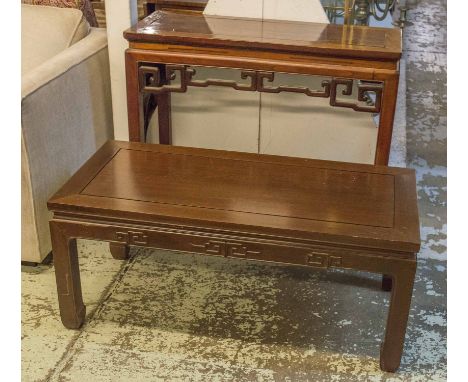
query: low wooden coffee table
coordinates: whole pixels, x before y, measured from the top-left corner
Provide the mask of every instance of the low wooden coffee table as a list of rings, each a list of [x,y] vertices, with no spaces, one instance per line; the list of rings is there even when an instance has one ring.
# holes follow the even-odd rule
[[[54,215],[50,223],[61,319],[66,328],[80,328],[85,318],[76,245],[76,238],[110,241],[114,257],[125,258],[130,245],[159,248],[210,255],[248,259],[325,269],[332,268],[355,269],[391,275],[394,283],[380,362],[382,370],[395,371],[400,364],[416,269],[416,255],[420,246],[415,177],[413,170],[366,165],[149,144],[109,141],[47,202]]]

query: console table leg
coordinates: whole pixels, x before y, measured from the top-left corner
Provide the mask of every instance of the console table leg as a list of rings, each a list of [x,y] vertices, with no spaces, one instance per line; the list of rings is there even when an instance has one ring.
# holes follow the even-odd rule
[[[383,291],[391,291],[392,287],[392,280],[391,276],[387,275],[383,275],[382,278],[382,283],[381,287]]]
[[[59,304],[61,319],[64,326],[70,329],[77,329],[83,324],[85,317],[86,309],[83,303],[82,296],[76,239],[68,237],[61,229],[58,224],[52,222],[50,223],[53,254]]]
[[[389,159],[392,136],[395,110],[397,101],[398,89],[399,74],[397,73],[390,78],[385,80],[382,96],[379,127],[378,130],[377,144],[374,164],[387,166]]]
[[[159,132],[159,143],[161,144],[172,145],[172,132],[171,109],[171,92],[164,92],[156,95],[156,101],[158,114]],[[169,81],[167,79],[166,67],[164,64],[159,66],[161,73],[161,79],[160,86],[169,84]]]
[[[412,295],[416,266],[416,262],[412,265],[406,263],[405,269],[398,272],[393,278],[393,285],[391,298],[384,341],[381,348],[380,361],[380,366],[383,371],[391,372],[395,372],[400,365],[404,344],[407,322],[409,314]]]
[[[128,259],[129,255],[129,246],[122,244],[110,243],[109,246],[110,252],[114,259],[120,260],[124,260]]]
[[[171,145],[172,143],[171,105],[171,97],[170,93],[165,93],[157,96],[157,105],[159,125],[159,143],[162,144]]]
[[[138,73],[139,63],[133,55],[127,51],[125,54],[126,66],[126,76],[127,98],[128,123],[129,133],[129,140],[133,142],[145,142],[144,120],[143,105],[143,94],[141,94],[139,90]]]

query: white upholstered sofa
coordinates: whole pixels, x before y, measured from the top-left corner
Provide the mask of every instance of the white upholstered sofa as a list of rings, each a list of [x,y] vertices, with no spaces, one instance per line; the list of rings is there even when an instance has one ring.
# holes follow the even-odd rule
[[[102,29],[90,28],[80,11],[75,9],[27,5],[22,5],[22,109],[21,113],[22,203],[22,261],[40,263],[51,250],[46,201],[106,140],[113,138],[112,113],[106,31]]]

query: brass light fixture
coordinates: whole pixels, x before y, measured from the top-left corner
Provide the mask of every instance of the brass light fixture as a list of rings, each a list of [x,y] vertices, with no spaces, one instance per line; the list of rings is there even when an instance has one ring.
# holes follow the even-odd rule
[[[394,12],[398,10],[399,12],[399,18],[393,21],[393,24],[402,27],[404,27],[407,9],[406,0],[324,0],[323,5],[329,19],[333,22],[337,22],[337,18],[343,18],[343,23],[348,25],[352,24],[365,25],[369,23],[370,18],[374,18],[377,21],[384,21],[389,15],[393,17]]]

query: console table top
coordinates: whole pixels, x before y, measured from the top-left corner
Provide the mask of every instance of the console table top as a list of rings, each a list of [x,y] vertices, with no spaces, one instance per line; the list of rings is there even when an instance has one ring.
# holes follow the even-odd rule
[[[414,170],[306,159],[149,144],[110,141],[91,158],[49,202],[49,208],[57,212],[130,217],[139,220],[189,225],[225,227],[230,230],[247,230],[254,234],[280,235],[311,240],[341,241],[350,245],[366,245],[398,251],[417,252],[419,248],[419,225]]]
[[[129,29],[124,32],[124,37],[131,42],[139,42],[173,44],[186,44],[199,46],[203,48],[215,47],[232,48],[243,48],[260,50],[323,54],[327,55],[392,60],[398,60],[401,56],[401,30],[397,28],[381,28],[362,26],[347,26],[332,24],[327,24],[270,20],[264,20],[210,16],[196,13],[189,14],[163,11],[156,11]]]

